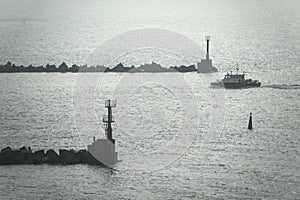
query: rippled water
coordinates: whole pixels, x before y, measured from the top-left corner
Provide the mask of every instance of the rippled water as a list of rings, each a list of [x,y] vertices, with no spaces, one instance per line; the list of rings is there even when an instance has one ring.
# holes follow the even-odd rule
[[[49,148],[68,148],[81,149],[91,142],[93,136],[104,137],[101,127],[101,115],[105,113],[102,101],[108,97],[117,96],[116,121],[114,136],[117,141],[117,150],[122,161],[115,166],[117,171],[84,165],[64,166],[1,166],[0,171],[2,197],[23,198],[55,198],[64,197],[68,199],[77,198],[144,198],[210,198],[298,198],[299,178],[299,101],[300,89],[293,86],[282,85],[283,89],[274,88],[276,77],[259,77],[262,81],[271,78],[271,83],[261,88],[237,90],[227,90],[212,88],[208,84],[211,79],[217,78],[223,74],[203,75],[193,73],[179,74],[49,74],[1,74],[1,111],[0,120],[1,132],[0,141],[3,146],[19,147],[23,145],[30,146],[34,149]],[[94,79],[100,80],[91,100],[85,92],[85,98],[80,103],[85,109],[78,109],[76,99],[77,90],[81,92],[93,87]],[[197,112],[186,113],[182,104],[187,103],[192,106],[191,98],[196,98]],[[185,118],[192,122],[198,121],[197,128],[190,127],[187,131],[181,129]],[[249,112],[253,112],[254,131],[246,130]],[[158,84],[151,83],[147,80],[161,80],[161,76],[172,81]],[[165,153],[164,147],[171,143],[177,144],[177,148]],[[84,85],[78,85],[78,81],[82,76],[88,80]],[[188,138],[177,143],[176,133]],[[178,90],[189,98],[175,96]],[[126,92],[135,99],[126,99]],[[85,122],[81,122],[82,116],[86,116]],[[119,93],[118,86],[125,92]],[[295,79],[294,84],[300,84]],[[99,115],[93,117],[94,112]],[[191,93],[185,94],[190,89]]]
[[[299,69],[300,47],[299,4],[295,1],[249,1],[241,3],[236,0],[226,1],[192,1],[188,4],[181,1],[111,1],[72,1],[0,0],[0,62],[4,63],[9,60],[17,64],[36,65],[51,63],[85,63],[88,55],[100,44],[113,36],[128,30],[149,27],[167,29],[178,32],[196,41],[202,46],[203,35],[212,35],[211,50],[214,63],[221,72],[213,74],[199,74],[195,73],[179,74],[170,73],[158,74],[125,74],[109,73],[105,74],[37,73],[0,74],[0,147],[10,146],[14,147],[31,146],[33,150],[52,148],[56,150],[63,148],[82,149],[91,143],[93,136],[104,137],[101,120],[105,110],[103,101],[108,98],[117,99],[117,106],[114,110],[116,122],[113,128],[120,160],[113,170],[88,165],[56,166],[48,165],[0,166],[0,199],[146,199],[264,199],[299,199],[300,178],[299,174],[300,76]],[[262,81],[262,87],[238,90],[225,90],[210,87],[210,83],[235,67],[236,62],[252,78]],[[180,64],[177,59],[155,52],[146,52],[146,57],[134,56],[118,59],[128,65],[149,62],[154,58],[165,66]],[[247,130],[249,112],[253,112],[253,131]]]

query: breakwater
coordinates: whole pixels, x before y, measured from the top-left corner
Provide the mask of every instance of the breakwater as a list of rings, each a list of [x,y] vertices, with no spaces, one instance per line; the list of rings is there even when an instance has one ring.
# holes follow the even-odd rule
[[[138,67],[133,66],[129,67],[125,67],[122,63],[117,64],[116,66],[112,68],[106,67],[102,65],[93,66],[81,65],[81,66],[74,64],[70,67],[64,62],[58,66],[54,65],[47,64],[46,66],[31,66],[33,65],[26,66],[20,65],[18,66],[9,62],[5,63],[7,64],[1,65],[0,63],[0,73],[13,73],[24,72],[28,73],[37,72],[59,72],[63,73],[68,72],[76,73],[81,72],[119,72],[140,73],[147,72],[152,73],[159,72],[157,73],[166,72],[197,72],[195,65],[186,66],[182,65],[178,67],[176,66],[172,66],[169,68],[165,68],[158,64],[154,62],[150,64],[143,64]]]
[[[69,164],[81,164],[98,165],[105,166],[96,159],[85,149],[77,151],[74,150],[60,149],[58,153],[52,149],[46,150],[40,150],[33,152],[30,147],[25,147],[25,146],[19,149],[12,149],[11,147],[7,147],[1,150],[0,157],[0,165],[26,164],[60,164],[64,165]]]

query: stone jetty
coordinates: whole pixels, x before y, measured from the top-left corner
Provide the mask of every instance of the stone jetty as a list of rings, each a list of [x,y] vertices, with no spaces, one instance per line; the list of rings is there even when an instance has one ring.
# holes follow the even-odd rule
[[[25,146],[19,149],[12,149],[11,147],[7,147],[1,150],[0,157],[0,165],[5,165],[28,164],[62,164],[60,165],[78,164],[100,165],[105,166],[96,159],[85,149],[77,151],[74,150],[60,149],[58,153],[52,149],[46,150],[40,150],[33,152],[30,147],[25,147]]]
[[[44,66],[35,66],[31,65],[27,66],[20,65],[16,65],[10,62],[5,63],[7,64],[0,64],[0,73],[20,73],[18,72],[27,73],[39,73],[43,72],[50,73],[57,72],[64,73],[68,72],[75,73],[83,73],[87,72],[92,73],[106,72],[127,73],[127,72],[132,73],[144,73],[146,72],[151,73],[174,72],[193,72],[197,71],[195,65],[186,66],[182,65],[180,67],[174,66],[167,68],[162,67],[160,64],[153,62],[150,64],[143,64],[136,68],[133,64],[131,67],[127,67],[120,63],[113,67],[112,68],[101,65],[94,66],[80,65],[73,64],[72,66],[69,66],[64,62],[58,66],[54,64],[47,64]]]
[[[0,155],[0,165],[32,164],[61,164],[65,165],[70,164],[80,164],[99,165],[105,167],[110,167],[114,165],[118,160],[118,154],[115,150],[115,141],[112,134],[112,123],[114,123],[114,118],[112,114],[112,108],[116,107],[116,101],[110,99],[105,101],[105,106],[108,110],[108,114],[103,116],[103,122],[105,126],[106,139],[96,139],[94,136],[94,142],[90,145],[87,146],[87,150],[83,149],[78,151],[72,150],[63,149],[59,149],[58,153],[52,149],[46,150],[40,150],[33,152],[30,147],[23,146],[19,149],[12,149],[11,147],[7,147],[1,150]]]

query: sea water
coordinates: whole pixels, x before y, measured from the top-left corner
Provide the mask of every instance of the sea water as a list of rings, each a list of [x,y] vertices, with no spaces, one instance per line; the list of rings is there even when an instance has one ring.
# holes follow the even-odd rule
[[[140,74],[102,73],[30,73],[0,74],[0,141],[1,147],[12,147],[31,146],[32,150],[65,148],[79,150],[92,143],[94,137],[105,138],[101,116],[105,114],[104,99],[117,99],[117,107],[112,110],[117,120],[112,127],[120,162],[112,169],[83,165],[16,165],[0,167],[0,198],[25,199],[186,199],[261,199],[298,199],[300,183],[299,172],[299,127],[300,121],[299,102],[300,92],[299,71],[300,47],[299,4],[295,1],[192,1],[188,3],[181,1],[109,1],[42,1],[0,0],[0,62],[4,64],[8,61],[18,64],[29,65],[59,64],[64,61],[68,64],[84,64],[89,54],[103,42],[116,35],[134,29],[155,27],[174,31],[184,35],[205,47],[204,36],[211,35],[211,55],[215,66],[219,69],[219,73],[209,74],[185,73]],[[210,83],[231,71],[235,74],[236,62],[248,77],[262,81],[262,87],[232,90],[211,87]],[[119,58],[126,66],[138,65],[142,62],[151,62],[156,56],[141,58],[133,55],[128,59]],[[156,61],[165,66],[180,65],[176,59],[166,59],[162,56]],[[247,130],[249,112],[253,112],[253,131]]]

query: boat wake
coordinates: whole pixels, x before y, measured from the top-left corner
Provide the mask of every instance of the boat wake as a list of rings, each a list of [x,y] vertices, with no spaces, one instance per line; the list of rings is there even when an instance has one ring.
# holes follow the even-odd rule
[[[298,84],[274,84],[270,85],[263,85],[262,87],[268,88],[279,89],[300,89],[300,85]]]

